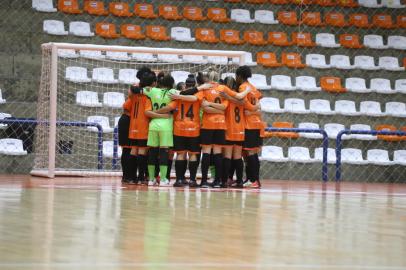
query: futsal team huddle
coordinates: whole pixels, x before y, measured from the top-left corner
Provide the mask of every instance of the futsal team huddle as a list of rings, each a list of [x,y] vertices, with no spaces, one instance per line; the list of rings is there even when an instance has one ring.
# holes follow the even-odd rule
[[[236,70],[235,77],[230,76],[221,80],[217,71],[211,68],[207,71],[189,75],[185,82],[178,83],[175,90],[175,79],[168,73],[161,72],[157,74],[147,67],[140,68],[136,75],[139,80],[139,84],[131,86],[128,92],[128,98],[123,105],[123,113],[118,122],[119,144],[122,148],[121,164],[123,173],[122,182],[158,186],[170,186],[170,173],[174,156],[176,156],[175,164],[176,180],[172,186],[179,187],[188,186],[192,188],[223,188],[230,187],[241,188],[245,187],[260,188],[261,184],[259,179],[260,163],[258,155],[261,149],[265,125],[261,118],[260,105],[261,92],[247,81],[252,76],[251,69],[247,66],[241,66]],[[196,180],[199,163],[201,167],[201,180],[199,184]],[[214,179],[210,184],[208,180],[209,169]],[[185,180],[187,168],[189,172],[189,181]],[[246,178],[242,177],[245,166]]]

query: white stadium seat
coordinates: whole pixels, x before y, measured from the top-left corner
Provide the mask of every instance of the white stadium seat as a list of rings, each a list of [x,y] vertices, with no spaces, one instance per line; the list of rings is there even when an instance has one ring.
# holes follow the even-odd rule
[[[70,22],[69,27],[69,33],[75,35],[75,36],[86,37],[90,37],[94,36],[94,34],[90,29],[90,25],[88,22],[74,21],[75,22]]]
[[[330,102],[329,100],[321,99],[312,99],[311,101],[310,99],[309,111],[312,113],[324,115],[331,115],[335,114],[335,112],[331,110]]]
[[[295,78],[295,85],[296,89],[300,89],[303,91],[321,91],[321,87],[318,87],[316,83],[316,78],[312,76],[299,76]]]
[[[185,82],[188,77],[188,76],[190,73],[191,72],[183,71],[173,71],[172,70],[171,75],[174,79],[175,80],[175,84],[178,84],[180,82]]]
[[[298,128],[303,129],[318,129],[320,128],[318,123],[304,122],[303,123],[299,123]],[[312,139],[322,139],[323,137],[323,135],[319,133],[309,133],[301,132],[299,133],[300,137],[302,137]]]
[[[383,56],[384,57],[379,57],[379,62],[378,64],[381,69],[392,71],[403,71],[406,69],[403,67],[399,66],[399,62],[397,57],[393,57]]]
[[[379,4],[377,0],[358,0],[359,5],[363,7],[374,8],[379,8],[383,7],[383,3]]]
[[[171,37],[173,40],[185,42],[194,42],[195,40],[196,39],[192,37],[190,28],[182,27],[172,27],[171,30]]]
[[[330,48],[336,48],[340,47],[340,44],[336,43],[335,37],[334,34],[326,33],[320,33],[316,34],[316,43],[318,46]]]
[[[91,123],[95,123],[99,124],[102,128],[103,133],[109,133],[113,132],[113,128],[111,128],[109,122],[109,118],[105,116],[90,116],[88,117],[87,118],[87,122]],[[98,131],[97,127],[88,127],[89,130],[94,132],[98,132]]]
[[[72,82],[80,83],[84,83],[91,82],[91,80],[88,76],[87,73],[87,69],[83,67],[69,66],[71,67],[67,67],[65,73],[65,79]]]
[[[95,60],[101,59],[105,59],[105,55],[103,55],[101,51],[93,50],[80,50],[79,55],[82,57],[90,59],[97,59]]]
[[[27,155],[27,151],[23,149],[23,144],[22,140],[18,139],[10,138],[6,138],[4,139],[0,139],[0,154],[5,155],[11,155],[16,156]]]
[[[341,124],[333,123],[328,123],[324,125],[324,129],[326,132],[329,138],[334,140],[336,139],[338,134],[340,131],[345,130],[345,126]]]
[[[364,115],[373,116],[383,116],[384,114],[382,113],[380,103],[375,101],[361,101],[360,104],[360,113]]]
[[[284,155],[282,147],[276,146],[263,146],[261,152],[261,160],[273,162],[288,162],[289,160],[288,158],[284,156]]]
[[[261,111],[272,113],[281,113],[285,111],[280,107],[280,103],[278,98],[267,97],[263,97],[265,98],[260,99]]]
[[[357,68],[367,70],[378,70],[379,68],[379,67],[375,65],[374,58],[371,56],[361,55],[359,55],[354,57],[354,64],[355,68]]]
[[[60,35],[60,36],[64,35],[68,35],[68,31],[65,31],[64,24],[64,22],[63,21],[55,20],[44,20],[43,23],[43,31],[48,34],[53,35]]]
[[[136,69],[120,69],[119,71],[118,82],[122,84],[135,84],[139,83],[139,79],[136,77],[137,71]]]
[[[324,55],[320,54],[307,54],[306,57],[306,65],[307,65],[314,68],[323,69],[330,68],[330,66],[326,63],[326,59]]]
[[[338,114],[352,116],[356,116],[361,115],[359,114],[361,113],[357,112],[355,102],[350,100],[339,100],[335,101],[335,112]]]
[[[156,62],[157,60],[157,58],[151,53],[132,53],[131,55],[132,59],[143,62]]]
[[[377,165],[381,165],[386,166],[395,164],[391,161],[390,161],[388,152],[387,150],[379,149],[371,149],[367,151],[367,160],[369,164]]]
[[[405,50],[406,48],[406,37],[404,36],[389,36],[388,39],[388,45],[389,47],[394,49]]]
[[[121,108],[124,102],[125,102],[125,98],[123,93],[115,92],[105,92],[103,95],[103,105],[108,106],[106,107]]]
[[[197,64],[205,64],[209,61],[203,57],[204,56],[198,55],[182,55],[183,62]]]
[[[343,148],[341,152],[341,162],[345,164],[351,164],[360,165],[367,164],[367,161],[363,159],[362,153],[361,149],[353,148]]]
[[[114,127],[118,127],[118,123],[120,119],[120,116],[116,117],[114,119]]]
[[[79,56],[76,52],[75,50],[71,49],[58,49],[58,57],[65,58],[78,58]]]
[[[78,91],[76,94],[76,104],[87,107],[102,107],[102,105],[99,101],[97,92],[89,91]]]
[[[231,77],[235,78],[235,73],[222,73],[221,75],[221,79],[223,79],[223,80],[227,77]]]
[[[382,0],[383,7],[384,6],[388,8],[406,8],[406,5],[402,4],[401,1],[402,0]]]
[[[389,46],[385,45],[384,46],[383,37],[379,35],[365,35],[363,39],[363,43],[365,47],[375,49],[387,49],[388,47]]]
[[[127,52],[123,52],[107,51],[106,54],[106,58],[109,59],[115,60],[126,61],[130,60],[130,58]]]
[[[178,55],[176,54],[158,54],[157,57],[158,61],[166,62],[171,63],[178,63],[182,62]]]
[[[2,104],[6,103],[6,99],[4,99],[2,94],[2,90],[0,88],[0,104]]]
[[[114,143],[113,141],[103,141],[103,156],[107,158],[112,158],[114,157],[113,153]],[[120,158],[122,154],[122,150],[121,147],[117,146],[117,157]]]
[[[114,78],[114,73],[112,69],[108,68],[94,68],[93,71],[92,76],[92,80],[95,82],[107,84],[114,84],[118,83],[118,80]]]
[[[263,90],[267,90],[271,89],[271,85],[268,85],[267,83],[266,76],[262,74],[252,74],[252,77],[248,79],[249,82],[257,88]]]
[[[12,117],[11,114],[0,112],[0,120],[6,119],[7,118]],[[5,124],[1,124],[0,122],[0,129],[8,128],[6,127],[9,125]]]
[[[406,79],[399,79],[395,81],[395,91],[405,94],[406,94]]]
[[[406,150],[395,150],[394,152],[394,156],[393,160],[394,164],[406,166]]]
[[[291,77],[290,76],[282,75],[272,75],[271,78],[271,88],[274,89],[286,91],[291,91],[296,89],[296,87],[292,86],[291,79]]]
[[[220,65],[227,65],[228,63],[228,58],[225,56],[208,56],[207,58],[208,62],[213,64]]]
[[[32,8],[36,10],[36,11],[43,12],[57,12],[57,10],[53,5],[53,1],[51,0],[32,0]]]
[[[391,83],[389,79],[381,78],[372,78],[370,82],[370,89],[375,92],[385,94],[393,94],[397,92],[391,88]]]
[[[295,98],[289,98],[284,100],[284,108],[285,112],[287,112],[299,114],[306,114],[310,112],[305,108],[305,104],[303,99]]]
[[[330,164],[335,164],[336,162],[336,153],[334,148],[327,148],[327,163]],[[321,147],[315,149],[314,159],[318,162],[322,162],[323,160],[323,148]]]
[[[371,91],[371,89],[369,89],[366,87],[366,83],[365,79],[361,78],[357,78],[356,77],[352,78],[346,78],[345,81],[345,87],[348,91],[352,92],[361,93],[370,93]]]
[[[351,65],[349,56],[345,55],[331,55],[330,58],[330,67],[333,68],[348,70],[350,69],[354,69],[354,67],[355,66]]]
[[[253,23],[256,21],[253,19],[251,19],[250,11],[249,10],[241,9],[232,9],[231,12],[231,20],[236,22],[243,23]]]
[[[316,162],[316,160],[310,157],[310,153],[308,148],[304,147],[289,147],[288,150],[288,155],[289,161],[300,163],[312,163]]]
[[[406,104],[402,102],[387,102],[385,105],[385,114],[388,115],[396,117],[406,117]]]
[[[277,24],[280,22],[277,20],[275,20],[275,17],[273,12],[268,10],[256,10],[254,15],[255,21],[264,24]]]
[[[351,138],[351,139],[364,140],[375,140],[378,138],[374,135],[366,134],[352,134],[347,136]],[[350,130],[357,130],[364,131],[362,130],[370,131],[372,130],[370,125],[364,124],[353,124],[350,126]]]
[[[245,60],[244,58],[245,62],[245,65],[250,66],[256,66],[257,64],[257,62],[254,62],[252,57],[252,53],[250,52],[245,52]],[[232,58],[233,65],[234,64],[239,65],[240,59],[237,57],[236,57]]]

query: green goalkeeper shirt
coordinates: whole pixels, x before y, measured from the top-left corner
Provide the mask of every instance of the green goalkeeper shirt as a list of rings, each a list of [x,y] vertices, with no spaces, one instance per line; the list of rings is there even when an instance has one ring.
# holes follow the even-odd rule
[[[157,88],[144,88],[143,93],[148,96],[151,101],[152,106],[152,110],[155,111],[164,107],[168,105],[172,101],[168,94],[174,94],[178,92],[177,90],[171,89],[170,90]],[[173,118],[172,116],[169,118],[155,118],[150,120],[149,126],[149,130],[158,131],[173,131]]]

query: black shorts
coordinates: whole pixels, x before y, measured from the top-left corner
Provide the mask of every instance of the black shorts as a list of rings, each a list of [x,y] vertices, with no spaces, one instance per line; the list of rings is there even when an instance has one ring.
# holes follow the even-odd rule
[[[245,132],[245,138],[243,146],[243,149],[248,149],[246,150],[258,148],[262,146],[263,142],[263,140],[260,136],[260,130],[258,129],[252,130],[246,129]]]
[[[236,141],[226,140],[225,145],[228,146],[243,146],[244,142],[245,141]]]
[[[122,114],[118,122],[118,144],[121,146],[131,146],[130,141],[128,137],[129,136],[130,116],[126,115],[127,114]]]
[[[190,137],[180,136],[174,135],[173,138],[174,144],[173,151],[178,152],[182,152],[186,151],[192,153],[199,153],[201,149],[200,148],[200,137]]]
[[[130,146],[144,148],[148,148],[147,143],[147,139],[129,139]]]
[[[221,145],[221,146],[225,145],[225,130],[215,129],[201,129],[200,132],[200,144],[203,145]]]

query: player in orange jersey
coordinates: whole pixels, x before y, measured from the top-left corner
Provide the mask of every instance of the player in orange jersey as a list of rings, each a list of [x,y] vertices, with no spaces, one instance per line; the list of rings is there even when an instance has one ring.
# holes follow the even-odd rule
[[[132,101],[129,97],[123,104],[123,112],[118,122],[118,145],[122,148],[121,163],[122,170],[123,174],[122,179],[122,183],[130,183],[134,181],[134,175],[131,169],[131,156],[130,158],[131,147],[129,139],[129,128],[130,124],[131,106]]]

